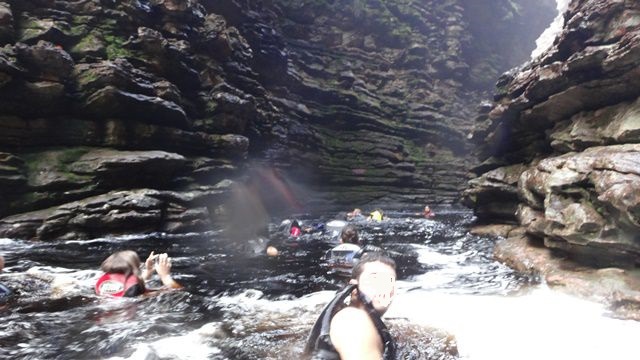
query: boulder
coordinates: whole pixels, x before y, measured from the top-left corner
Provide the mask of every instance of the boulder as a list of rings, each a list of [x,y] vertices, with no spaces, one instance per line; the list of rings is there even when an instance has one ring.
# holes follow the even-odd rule
[[[109,188],[143,187],[152,185],[159,189],[167,186],[180,172],[187,162],[183,156],[162,151],[119,151],[111,149],[96,149],[86,153],[69,165],[67,169],[73,173],[91,176],[100,187]],[[135,177],[129,176],[136,173]]]
[[[37,44],[29,46],[24,44],[17,43],[14,48],[17,58],[21,65],[29,71],[31,76],[46,81],[64,83],[68,82],[71,77],[74,67],[74,62],[70,55],[60,47],[45,41],[39,41]]]
[[[633,144],[599,147],[592,147],[580,153],[570,153],[556,157],[542,160],[534,167],[523,172],[519,185],[520,191],[533,207],[541,209],[545,216],[539,221],[526,221],[527,227],[531,227],[530,233],[544,237],[548,246],[571,252],[591,262],[616,264],[617,262],[634,263],[640,256],[640,244],[637,243],[635,234],[640,230],[636,208],[640,208],[640,199],[635,190],[640,184],[640,145]],[[521,217],[521,224],[522,223],[526,217]],[[542,231],[540,221],[544,223]]]
[[[468,206],[473,208],[477,216],[481,219],[499,219],[507,221],[515,221],[515,214],[519,203],[518,192],[518,180],[527,167],[521,164],[498,168],[484,174],[480,177],[469,181],[469,187],[463,192],[463,202]]]

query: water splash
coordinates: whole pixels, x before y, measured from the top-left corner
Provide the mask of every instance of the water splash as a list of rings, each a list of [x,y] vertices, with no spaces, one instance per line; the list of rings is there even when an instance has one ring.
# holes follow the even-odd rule
[[[489,296],[457,295],[435,291],[409,291],[398,296],[386,316],[405,316],[415,322],[444,329],[455,335],[462,360],[496,360],[517,358],[522,360],[559,359],[601,360],[605,358],[630,360],[638,357],[635,341],[640,335],[640,323],[607,318],[601,305],[550,290],[542,285],[521,296]]]

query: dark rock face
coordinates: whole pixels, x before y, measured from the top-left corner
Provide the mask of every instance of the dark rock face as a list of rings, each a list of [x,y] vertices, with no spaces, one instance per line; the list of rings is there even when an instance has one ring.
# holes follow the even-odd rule
[[[217,121],[218,113],[249,115],[255,108],[250,95],[228,95],[236,90],[216,74],[219,65],[213,64],[210,55],[225,47],[225,43],[213,42],[206,48],[191,49],[212,40],[203,37],[195,29],[207,27],[224,30],[225,26],[205,16],[199,4],[190,2],[116,2],[108,4],[91,1],[63,2],[35,1],[10,1],[0,3],[0,83],[0,146],[2,150],[0,204],[0,236],[44,239],[83,238],[130,232],[183,232],[210,228],[214,220],[213,211],[231,190],[227,178],[235,176],[248,151],[249,139],[243,135],[242,121]],[[225,54],[224,60],[234,57],[234,50]],[[220,107],[213,101],[220,97]]]
[[[482,145],[480,152],[482,163],[476,167],[477,178],[473,180],[465,193],[467,202],[476,209],[478,216],[488,221],[499,218],[525,226],[527,235],[544,240],[545,246],[562,250],[578,260],[600,265],[640,265],[640,250],[637,188],[640,184],[639,120],[640,88],[640,2],[602,0],[597,1],[573,1],[564,15],[565,26],[551,49],[516,73],[504,75],[498,83],[499,90],[492,107],[479,116],[473,137]]]
[[[216,223],[220,205],[233,187],[228,181],[240,179],[249,160],[270,165],[276,173],[309,185],[327,202],[359,203],[375,200],[450,202],[457,198],[469,167],[467,134],[471,126],[473,105],[490,86],[489,78],[524,60],[499,56],[499,52],[526,54],[534,45],[518,43],[508,26],[524,28],[537,35],[553,17],[551,0],[536,8],[548,9],[546,16],[531,16],[533,7],[523,0],[519,7],[509,0],[474,2],[465,0],[433,1],[288,1],[257,2],[192,0],[92,1],[0,0],[0,186],[0,235],[45,239],[99,236],[128,231],[189,231]],[[489,41],[492,29],[515,46],[501,47]],[[479,54],[496,54],[485,62]],[[473,18],[481,11],[481,21]]]
[[[519,9],[512,8],[513,2],[477,1],[280,1],[251,5],[239,2],[203,1],[207,10],[222,14],[228,22],[239,30],[250,46],[259,82],[266,88],[271,107],[259,106],[260,116],[249,124],[252,150],[298,180],[331,195],[332,200],[351,205],[368,201],[451,202],[458,198],[470,164],[467,159],[470,148],[466,138],[471,125],[472,109],[500,72],[525,60],[535,40],[512,39],[514,46],[502,50],[497,45],[496,36],[506,39],[513,35],[513,28],[523,28],[534,37],[546,27],[553,15],[554,1],[535,4],[545,15],[531,16],[533,6],[528,2],[518,2]],[[509,59],[507,54],[522,54]]]

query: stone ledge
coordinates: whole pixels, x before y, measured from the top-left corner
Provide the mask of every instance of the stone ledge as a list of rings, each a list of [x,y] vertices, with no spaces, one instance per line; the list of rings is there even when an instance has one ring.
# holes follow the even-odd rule
[[[627,319],[640,320],[640,270],[634,269],[610,268],[595,268],[583,266],[566,257],[561,256],[549,249],[537,244],[530,238],[525,235],[517,235],[498,242],[493,253],[496,259],[515,269],[524,273],[540,276],[551,288],[573,295],[603,303],[612,311],[612,316]]]

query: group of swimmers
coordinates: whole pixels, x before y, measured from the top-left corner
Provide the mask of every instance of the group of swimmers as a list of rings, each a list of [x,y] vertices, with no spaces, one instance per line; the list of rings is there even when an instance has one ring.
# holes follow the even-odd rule
[[[396,350],[395,341],[380,318],[389,307],[395,295],[396,267],[394,260],[379,251],[371,251],[366,253],[356,262],[350,275],[349,285],[337,293],[336,297],[325,307],[312,329],[309,335],[304,352],[314,359],[394,359]],[[183,288],[171,276],[171,259],[166,253],[158,254],[151,252],[143,264],[136,252],[129,250],[115,252],[102,262],[101,269],[104,273],[95,284],[95,290],[98,295],[121,297],[133,297],[150,292],[145,283],[156,272],[159,276],[164,288],[171,289]],[[360,240],[355,225],[346,225],[341,234],[341,243],[364,246]]]
[[[334,299],[325,307],[310,333],[304,351],[315,359],[391,359],[395,357],[395,342],[380,317],[387,311],[395,295],[396,267],[395,261],[386,255],[380,248],[364,244],[353,224],[346,224],[340,234],[340,244],[328,251],[325,256],[325,260],[337,268],[350,275],[349,285],[337,293]],[[171,277],[171,259],[166,253],[158,254],[151,252],[143,264],[137,253],[131,250],[114,252],[101,263],[102,274],[95,284],[95,291],[98,295],[114,297],[132,297],[163,289],[179,289],[183,287]],[[163,286],[156,289],[147,288],[146,281],[151,279],[156,272]],[[12,290],[0,283],[0,305],[12,294]],[[291,225],[298,230],[290,231],[290,235],[298,236],[305,230],[295,220]],[[376,209],[369,218],[374,221],[381,221],[383,217],[382,210]],[[352,220],[362,215],[358,208],[346,215]],[[427,205],[422,214],[427,218],[433,217],[433,213]],[[0,255],[0,273],[4,267],[4,259]],[[313,231],[312,227],[305,231]]]
[[[348,286],[339,292],[333,300],[326,306],[311,331],[304,352],[316,359],[391,359],[395,357],[395,342],[380,317],[384,314],[389,307],[395,294],[396,266],[394,261],[380,252],[372,252],[364,255],[354,266]],[[143,264],[135,251],[125,250],[113,254],[103,261],[101,268],[104,273],[96,282],[95,290],[98,295],[121,297],[133,297],[152,291],[146,287],[145,283],[156,272],[159,276],[164,288],[177,289],[183,287],[170,277],[171,259],[165,254],[150,254]],[[343,233],[343,239],[358,243],[357,233],[348,228]]]
[[[344,275],[350,273],[353,266],[360,256],[367,252],[378,251],[382,251],[381,248],[371,245],[366,244],[359,238],[356,226],[352,224],[348,224],[343,221],[334,220],[328,223],[326,228],[331,228],[332,223],[338,223],[342,227],[339,236],[339,244],[327,251],[322,260],[331,268],[333,272]],[[281,226],[289,225],[288,230],[288,234],[289,238],[282,244],[278,244],[270,243],[266,249],[266,254],[271,257],[281,255],[281,245],[287,247],[298,248],[300,245],[296,239],[302,235],[324,230],[324,224],[315,224],[311,226],[302,226],[298,220],[285,220]],[[365,220],[379,222],[384,220],[384,212],[380,209],[376,209],[370,213],[369,217],[364,216],[361,209],[355,208],[353,211],[346,213],[346,220],[358,223]],[[427,204],[421,212],[413,214],[429,219],[436,215]]]
[[[395,294],[396,265],[394,261],[380,252],[372,252],[364,255],[353,269],[348,286],[339,292],[336,296],[324,309],[310,333],[304,352],[316,359],[392,359],[395,353],[395,343],[386,327],[380,318],[389,307]],[[115,252],[102,262],[101,268],[104,273],[95,284],[95,290],[98,295],[113,297],[133,297],[152,291],[144,284],[156,272],[159,276],[164,288],[177,289],[183,287],[171,277],[171,258],[166,254],[150,254],[143,264],[136,252],[129,250]],[[11,294],[11,290],[0,284],[0,300]],[[0,273],[4,267],[4,258],[0,255]]]
[[[364,216],[360,208],[356,208],[346,214],[346,219],[349,221],[359,221],[363,220],[374,221],[379,222],[383,220],[384,214],[382,210],[378,208],[371,212],[368,217]]]
[[[379,222],[384,219],[384,212],[378,208],[371,212],[368,217],[364,216],[360,208],[356,208],[346,214],[346,219],[350,221],[363,220],[374,221]],[[436,215],[427,204],[421,212],[413,214],[417,216],[422,216],[428,219],[432,218]]]

